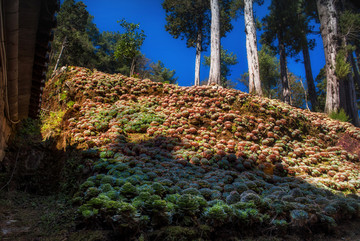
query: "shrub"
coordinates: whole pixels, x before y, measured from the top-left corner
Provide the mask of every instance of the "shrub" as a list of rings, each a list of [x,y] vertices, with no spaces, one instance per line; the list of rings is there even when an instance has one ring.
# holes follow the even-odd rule
[[[345,109],[341,109],[337,112],[333,112],[329,114],[329,116],[330,118],[344,122],[349,122],[350,120],[349,116],[348,116],[344,110]]]

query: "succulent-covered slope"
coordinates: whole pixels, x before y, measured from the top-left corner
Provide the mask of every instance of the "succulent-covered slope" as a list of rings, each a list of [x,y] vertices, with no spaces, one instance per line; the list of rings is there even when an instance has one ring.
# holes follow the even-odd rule
[[[244,232],[261,227],[267,232],[306,228],[314,230],[331,228],[342,220],[360,216],[360,172],[359,156],[360,130],[350,124],[329,119],[326,115],[297,109],[278,101],[251,95],[235,90],[213,86],[183,87],[127,77],[120,75],[110,75],[77,67],[69,67],[66,72],[49,81],[44,93],[42,108],[53,111],[52,117],[62,118],[59,125],[49,125],[43,129],[44,135],[61,135],[68,145],[73,145],[82,150],[83,166],[92,172],[74,197],[74,204],[79,206],[79,214],[87,224],[99,224],[114,228],[115,233],[133,236],[167,227],[181,227],[194,226],[201,229],[204,236],[209,238],[217,230],[229,229]],[[187,230],[187,235],[196,235]]]

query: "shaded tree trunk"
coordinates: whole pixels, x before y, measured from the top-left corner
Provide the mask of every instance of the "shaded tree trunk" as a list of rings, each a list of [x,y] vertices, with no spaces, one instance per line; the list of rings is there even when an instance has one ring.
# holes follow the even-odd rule
[[[283,40],[282,33],[279,33],[278,36],[279,45],[280,65],[280,70],[282,87],[282,91],[283,101],[288,104],[291,104],[291,97],[289,81],[288,81],[286,57],[285,46],[283,42]]]
[[[340,102],[341,106],[345,111],[351,120],[351,123],[356,126],[360,126],[360,122],[357,105],[357,101],[355,88],[355,84],[352,71],[350,71],[346,78],[340,81],[341,85],[340,84],[340,89],[341,97]],[[347,56],[347,61],[352,64],[353,57],[351,52]],[[348,45],[347,44],[345,37],[343,40],[344,46]],[[357,68],[355,68],[354,73],[356,69]]]
[[[199,86],[200,84],[200,67],[201,61],[202,43],[202,30],[201,26],[198,26],[198,33],[196,47],[196,53],[195,70],[195,86]]]
[[[358,69],[360,70],[360,48],[356,48],[355,53],[357,65]]]
[[[221,54],[220,45],[220,16],[219,1],[217,0],[210,0],[211,2],[211,52],[210,69],[208,85],[214,84],[221,85],[220,58]]]
[[[304,61],[305,70],[306,74],[307,85],[308,89],[308,94],[311,104],[312,109],[313,111],[318,104],[317,102],[317,98],[316,91],[314,81],[312,73],[311,64],[310,58],[308,45],[307,42],[306,37],[305,35],[305,39],[302,49]]]
[[[356,95],[355,88],[354,79],[351,72],[347,77],[347,78],[340,81],[341,83],[341,88],[340,86],[341,94],[341,106],[345,111],[351,120],[351,123],[356,126],[360,126],[360,122],[359,118],[357,105],[356,100]]]
[[[320,29],[323,42],[326,64],[326,70],[327,88],[325,108],[325,112],[328,113],[335,112],[339,111],[340,105],[340,85],[339,80],[335,74],[336,60],[337,50],[338,46],[337,33],[337,14],[336,10],[335,1],[331,0],[316,0],[320,23],[321,25]]]
[[[353,53],[350,53],[350,57],[353,71],[354,71],[354,77],[355,81],[357,84],[360,89],[360,77],[359,72],[357,67],[356,62],[354,58]]]
[[[354,79],[352,75],[352,73],[350,73],[348,77],[348,82],[347,97],[349,98],[349,102],[348,100],[350,106],[349,111],[349,116],[351,120],[352,124],[358,127],[360,126],[360,122],[358,110],[357,105],[357,101],[355,87]]]
[[[245,22],[246,44],[247,55],[249,74],[249,92],[254,93],[260,96],[263,96],[261,85],[259,68],[259,64],[257,46],[257,41],[255,23],[253,13],[253,0],[244,0],[244,16]]]

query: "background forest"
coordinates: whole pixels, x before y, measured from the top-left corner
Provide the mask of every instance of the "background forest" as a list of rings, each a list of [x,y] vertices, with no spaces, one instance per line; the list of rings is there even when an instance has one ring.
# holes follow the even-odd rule
[[[248,71],[243,72],[241,76],[230,77],[235,66],[246,66],[245,59],[239,59],[235,53],[221,46],[221,79],[219,84],[228,88],[239,88],[239,82],[245,85],[244,89],[240,83],[240,89],[268,97],[280,99],[294,106],[327,113],[346,121],[351,120],[354,125],[359,125],[358,111],[359,73],[359,42],[360,22],[359,7],[356,1],[337,1],[332,10],[324,10],[324,12],[334,11],[336,28],[335,43],[336,57],[330,58],[325,52],[326,64],[320,72],[313,74],[312,62],[319,62],[319,55],[312,59],[309,52],[317,45],[321,44],[321,37],[325,42],[331,32],[324,31],[332,26],[322,26],[321,5],[313,1],[300,0],[288,2],[282,0],[266,1],[221,0],[219,4],[220,28],[220,36],[225,40],[232,30],[236,20],[245,17],[246,27],[245,33],[247,42],[243,47],[247,52]],[[94,68],[109,73],[121,73],[125,75],[165,82],[182,84],[188,82],[175,76],[175,71],[165,66],[166,59],[158,60],[151,60],[146,57],[141,48],[149,33],[145,33],[139,23],[131,23],[119,16],[118,27],[119,31],[106,31],[100,32],[95,23],[94,18],[88,11],[84,1],[64,0],[58,15],[58,25],[50,58],[51,62],[50,71],[64,65],[73,65]],[[211,41],[211,23],[212,19],[210,1],[197,1],[185,0],[181,1],[165,0],[158,8],[162,7],[165,12],[166,23],[163,27],[172,37],[181,39],[183,45],[195,49],[195,77],[193,81],[195,85],[206,84],[209,77],[201,78],[200,69],[208,70],[211,63],[210,45]],[[303,62],[304,78],[289,70],[288,62]],[[253,13],[255,8],[267,8],[265,17],[259,19]],[[331,86],[338,86],[337,96],[327,96]],[[334,80],[337,84],[328,83],[327,78]],[[210,56],[201,55],[207,51]],[[334,73],[328,73],[332,68]],[[256,56],[257,60],[250,60]]]

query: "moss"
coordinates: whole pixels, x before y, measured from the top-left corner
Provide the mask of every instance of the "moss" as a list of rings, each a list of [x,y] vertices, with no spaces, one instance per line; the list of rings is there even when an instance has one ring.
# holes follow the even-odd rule
[[[48,113],[42,113],[41,118],[42,124],[41,131],[43,135],[44,140],[45,139],[49,138],[52,134],[59,134],[61,130],[60,129],[60,124],[62,120],[65,113],[65,111],[61,110],[53,112],[52,111],[47,114]]]

